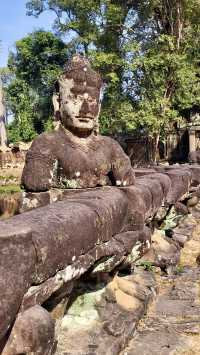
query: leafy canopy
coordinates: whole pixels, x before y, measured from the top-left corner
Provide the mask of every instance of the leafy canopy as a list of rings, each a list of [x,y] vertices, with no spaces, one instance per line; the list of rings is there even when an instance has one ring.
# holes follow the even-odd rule
[[[21,40],[16,42],[16,51],[9,54],[8,66],[13,75],[13,79],[7,89],[7,95],[9,107],[14,115],[14,120],[9,127],[9,136],[12,141],[22,140],[27,141],[31,140],[35,135],[43,131],[51,125],[53,113],[53,109],[51,99],[55,81],[67,59],[67,49],[65,44],[52,33],[39,30],[30,34]]]
[[[174,123],[183,119],[186,112],[194,106],[199,106],[200,98],[199,64],[200,56],[200,26],[199,21],[200,13],[199,0],[142,0],[138,1],[124,0],[29,0],[27,4],[27,11],[29,15],[39,16],[43,11],[50,10],[56,14],[56,19],[53,25],[56,36],[49,32],[37,31],[16,42],[16,51],[10,55],[8,64],[13,78],[7,90],[8,101],[15,118],[10,127],[10,136],[14,139],[28,140],[51,126],[52,111],[51,98],[54,82],[69,55],[76,52],[83,52],[92,59],[93,66],[100,71],[105,81],[104,94],[100,119],[102,132],[124,132],[139,128],[145,130],[151,135],[162,136]],[[57,37],[58,33],[65,39],[67,45]]]
[[[54,30],[68,38],[68,45],[71,51],[83,51],[93,59],[93,65],[101,71],[106,82],[105,92],[101,116],[101,126],[104,131],[125,131],[140,127],[146,128],[150,134],[159,134],[167,129],[176,121],[182,119],[184,110],[188,110],[194,105],[199,105],[199,56],[200,50],[199,41],[199,19],[200,13],[199,0],[143,0],[139,1],[125,0],[79,0],[75,1],[69,0],[29,0],[27,4],[27,10],[29,15],[39,16],[42,12],[49,10],[54,11],[56,18],[54,25]]]

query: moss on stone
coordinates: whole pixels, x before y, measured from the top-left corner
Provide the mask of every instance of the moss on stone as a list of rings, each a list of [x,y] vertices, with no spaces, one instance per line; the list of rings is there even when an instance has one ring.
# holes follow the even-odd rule
[[[85,327],[83,328],[88,327],[90,328],[94,322],[98,321],[99,316],[95,306],[104,291],[104,287],[103,289],[92,291],[94,292],[87,292],[82,295],[79,295],[72,305],[69,309],[67,315],[63,318],[62,323],[62,328],[65,329],[75,329]]]

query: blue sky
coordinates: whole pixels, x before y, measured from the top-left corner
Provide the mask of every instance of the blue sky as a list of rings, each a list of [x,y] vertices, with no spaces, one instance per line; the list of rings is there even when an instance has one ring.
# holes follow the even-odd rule
[[[26,13],[26,7],[25,7],[27,0],[0,0],[1,4],[0,21],[0,67],[6,66],[8,57],[9,50],[13,50],[15,41],[21,39],[29,33],[36,29],[42,28],[46,30],[51,30],[52,26],[55,16],[52,12],[48,11],[39,16],[39,18],[35,18],[32,16],[27,16]]]

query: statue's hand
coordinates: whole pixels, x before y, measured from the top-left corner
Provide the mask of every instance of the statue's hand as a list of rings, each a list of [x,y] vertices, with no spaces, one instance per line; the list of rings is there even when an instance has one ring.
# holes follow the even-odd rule
[[[127,186],[133,185],[135,182],[135,175],[132,169],[131,167],[124,175],[121,175],[121,179],[119,175],[118,178],[116,178],[116,186],[126,187]]]

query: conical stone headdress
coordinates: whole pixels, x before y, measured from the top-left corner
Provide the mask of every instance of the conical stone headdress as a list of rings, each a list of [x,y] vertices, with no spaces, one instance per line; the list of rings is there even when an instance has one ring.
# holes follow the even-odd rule
[[[87,92],[98,99],[96,100],[99,101],[99,98],[102,85],[102,81],[100,75],[92,69],[88,60],[88,59],[80,55],[76,55],[72,57],[72,58],[66,65],[64,69],[64,73],[59,77],[58,83],[59,87],[62,82],[66,80],[72,79],[74,84],[71,90],[76,95],[84,93],[87,86]]]

